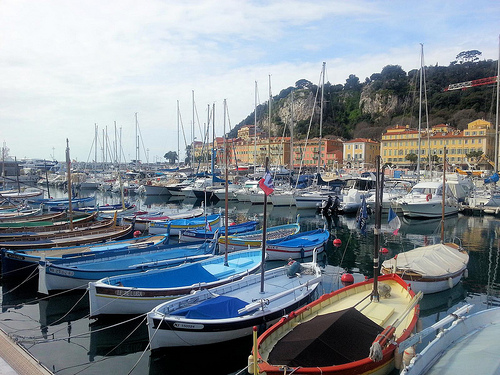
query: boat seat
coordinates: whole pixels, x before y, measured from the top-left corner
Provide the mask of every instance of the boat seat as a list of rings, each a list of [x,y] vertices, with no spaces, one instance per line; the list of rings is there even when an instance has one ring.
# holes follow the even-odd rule
[[[239,258],[241,259],[235,260],[236,261],[230,263],[234,263],[237,267],[244,267],[250,265],[254,263],[255,262],[251,259]]]
[[[389,318],[391,317],[395,310],[393,307],[385,306],[382,302],[377,303],[373,302],[361,311],[362,313],[376,323],[383,327],[384,327]]]
[[[221,279],[231,275],[234,274],[234,269],[231,269],[217,273],[212,274],[218,279]]]

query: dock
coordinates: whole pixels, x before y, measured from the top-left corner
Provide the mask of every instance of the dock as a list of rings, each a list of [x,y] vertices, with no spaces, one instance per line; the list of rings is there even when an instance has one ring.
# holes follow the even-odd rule
[[[5,375],[53,375],[53,373],[43,365],[26,350],[20,345],[19,345],[13,340],[2,330],[0,330],[0,374]]]

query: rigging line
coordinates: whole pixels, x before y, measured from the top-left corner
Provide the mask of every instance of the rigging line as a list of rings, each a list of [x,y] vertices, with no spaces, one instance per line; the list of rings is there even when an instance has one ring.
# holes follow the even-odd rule
[[[87,163],[89,163],[90,156],[92,152],[94,146],[95,140],[96,139],[93,139],[91,147],[89,151],[89,154],[87,159]],[[97,162],[96,160],[95,162]]]
[[[147,319],[147,314],[144,314],[140,316],[144,317],[142,321],[119,343],[113,348],[106,353],[101,360],[96,361],[92,362],[86,367],[83,368],[77,372],[74,373],[74,375],[78,374],[84,371],[93,366],[97,363],[99,363],[105,360],[110,359],[109,354],[111,353],[117,348],[125,342]],[[132,368],[132,370],[127,374],[130,374],[137,365],[140,360],[142,359],[143,355],[141,355],[137,362],[136,362]],[[147,346],[145,351],[149,350]],[[94,333],[99,331],[95,331],[91,333]],[[121,322],[124,323],[126,322]]]
[[[52,323],[46,326],[46,327],[50,327],[58,323],[59,322],[71,313],[76,307],[83,299],[88,293],[88,288],[85,292],[76,302],[63,316]]]
[[[17,285],[11,289],[7,291],[2,293],[3,294],[8,294],[16,290],[24,284],[38,275],[36,274],[37,268],[35,268],[27,277],[27,278]],[[32,265],[28,265],[21,268],[4,273],[2,276],[5,276],[6,274],[18,271],[32,267]]]
[[[187,142],[186,137],[185,130],[183,125],[182,116],[179,110],[179,118],[181,127],[184,140],[185,145],[186,149],[188,145]],[[178,160],[180,163],[180,155],[178,155]]]

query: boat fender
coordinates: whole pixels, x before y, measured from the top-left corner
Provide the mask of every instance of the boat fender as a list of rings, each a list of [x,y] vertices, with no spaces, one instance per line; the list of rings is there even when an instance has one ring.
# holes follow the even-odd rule
[[[417,320],[416,329],[417,333],[422,331],[423,327],[423,323],[421,319],[419,319]]]
[[[402,353],[399,352],[399,350],[395,350],[394,353],[394,365],[396,369],[401,370],[402,360]]]
[[[296,275],[300,270],[300,263],[296,261],[293,260],[288,263],[288,265],[287,276],[290,278],[297,276]]]
[[[253,374],[254,361],[254,357],[253,354],[251,354],[248,356],[247,365],[248,373],[251,374]]]
[[[413,346],[411,346],[405,350],[403,354],[403,358],[402,360],[403,364],[405,367],[409,365],[412,358],[415,357],[415,350]]]
[[[448,281],[448,285],[450,289],[453,288],[453,281],[451,277],[449,277],[447,281]]]
[[[468,269],[465,269],[464,272],[464,278],[468,278]]]
[[[426,197],[426,201],[428,201],[432,198],[432,194],[427,194]]]

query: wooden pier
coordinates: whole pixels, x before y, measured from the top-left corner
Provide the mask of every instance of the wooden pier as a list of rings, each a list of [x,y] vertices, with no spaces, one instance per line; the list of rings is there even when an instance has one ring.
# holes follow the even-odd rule
[[[44,366],[25,349],[12,340],[3,330],[0,330],[0,374],[11,375],[53,375],[53,373]]]

